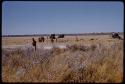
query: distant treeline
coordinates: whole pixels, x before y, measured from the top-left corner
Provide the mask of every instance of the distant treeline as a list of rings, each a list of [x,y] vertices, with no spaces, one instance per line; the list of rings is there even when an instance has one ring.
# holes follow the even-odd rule
[[[100,32],[102,33],[82,33],[70,34],[63,34],[66,36],[74,36],[79,35],[77,36],[88,35],[109,35],[113,33],[111,32],[106,33]],[[37,36],[50,36],[52,34],[33,34],[31,35],[4,35],[1,37],[29,37],[34,36],[32,37]],[[119,34],[123,34],[123,32],[119,32]],[[60,34],[56,34],[54,35],[58,35]]]

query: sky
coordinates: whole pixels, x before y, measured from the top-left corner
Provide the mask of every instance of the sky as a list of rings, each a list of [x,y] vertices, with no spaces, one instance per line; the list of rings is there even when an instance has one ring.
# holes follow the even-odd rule
[[[38,1],[4,1],[2,4],[2,35],[14,35],[42,34],[61,33],[83,33],[102,32],[123,32],[123,21],[124,9],[123,2],[117,1],[99,1],[101,2],[97,1],[88,1],[90,2],[84,1]]]

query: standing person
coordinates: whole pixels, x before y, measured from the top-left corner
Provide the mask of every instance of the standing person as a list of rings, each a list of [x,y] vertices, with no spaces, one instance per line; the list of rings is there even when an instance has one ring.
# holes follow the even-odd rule
[[[45,37],[47,38],[47,43],[49,39],[49,36]]]
[[[34,38],[32,38],[32,42],[33,40],[32,44],[35,48],[35,52],[36,50],[36,42]]]
[[[78,41],[78,36],[76,36],[76,41]]]
[[[54,39],[52,37],[51,40],[52,44],[54,41]]]

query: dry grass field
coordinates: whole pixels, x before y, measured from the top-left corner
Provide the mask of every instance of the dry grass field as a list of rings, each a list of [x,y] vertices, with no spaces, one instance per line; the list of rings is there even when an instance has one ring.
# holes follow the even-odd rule
[[[112,39],[109,35],[99,35],[95,36],[92,35],[88,36],[78,36],[78,40],[77,41],[75,36],[67,36],[63,39],[57,40],[59,41],[52,44],[50,41],[45,41],[45,43],[39,43],[38,41],[38,37],[34,37],[37,41],[37,46],[52,45],[60,45],[62,44],[66,46],[66,48],[62,48],[54,47],[51,49],[46,50],[42,47],[37,49],[36,51],[31,47],[27,47],[25,50],[21,48],[13,48],[15,49],[4,48],[4,46],[22,45],[31,44],[32,42],[32,37],[2,37],[2,81],[5,82],[52,82],[57,83],[64,82],[87,83],[121,83],[123,80],[123,40],[116,39]]]

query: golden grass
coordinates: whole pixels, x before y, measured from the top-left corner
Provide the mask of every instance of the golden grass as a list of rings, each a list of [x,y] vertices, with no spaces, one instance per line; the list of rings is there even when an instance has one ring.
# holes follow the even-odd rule
[[[72,45],[67,45],[67,48],[65,49],[54,48],[51,50],[47,50],[39,49],[35,52],[33,49],[29,49],[25,50],[17,49],[14,51],[7,51],[6,49],[2,49],[2,81],[5,82],[58,82],[56,83],[63,82],[69,82],[88,83],[121,83],[123,80],[123,40],[113,39],[107,38],[102,38],[91,40],[91,37],[77,42],[76,41],[72,41]],[[88,44],[90,45],[88,47],[87,43]],[[70,44],[71,40],[69,43]]]
[[[82,42],[83,44],[83,42],[86,43],[91,43],[95,42],[95,39],[97,41],[104,41],[105,39],[109,39],[110,41],[111,37],[108,36],[110,35],[106,35],[98,36],[100,35],[95,36],[91,35],[89,36],[76,36],[78,37],[78,41],[76,41],[76,37],[74,36],[64,36],[66,37],[62,39],[58,39],[58,42],[55,43],[59,44],[57,43],[73,44],[77,42],[78,44]],[[47,44],[50,44],[51,43],[49,38],[48,40],[46,36],[45,39],[45,43],[39,43],[38,40],[39,37],[2,37],[2,46],[7,45],[20,45],[31,44],[32,42],[32,38],[36,38],[34,39],[36,40],[38,44],[45,44],[43,45]],[[90,40],[93,39],[94,39],[94,40]]]

